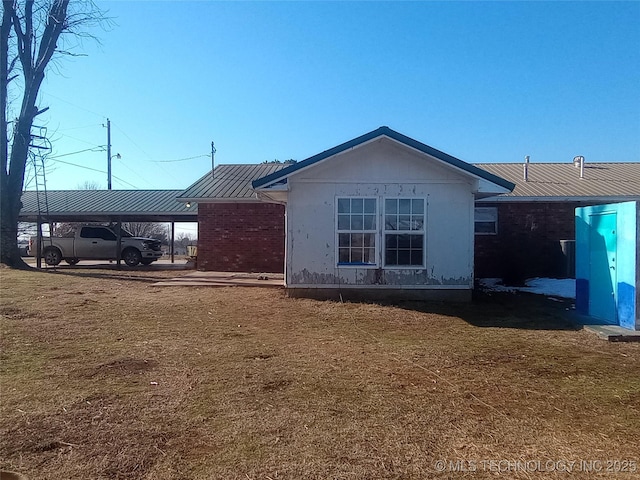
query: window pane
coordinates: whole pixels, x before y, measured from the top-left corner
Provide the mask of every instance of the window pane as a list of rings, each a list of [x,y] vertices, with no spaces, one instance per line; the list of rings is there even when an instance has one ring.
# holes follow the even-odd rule
[[[475,222],[475,233],[488,233],[495,234],[496,232],[496,226],[495,222]]]
[[[385,254],[386,258],[385,264],[388,265],[397,265],[397,250],[387,249]]]
[[[399,213],[404,214],[410,214],[411,212],[411,199],[400,199],[399,202]]]
[[[363,245],[366,247],[374,247],[375,245],[375,234],[365,234],[363,235],[364,239]]]
[[[350,216],[348,215],[338,215],[338,230],[349,230],[350,228]]]
[[[423,245],[423,235],[411,235],[410,244],[411,248],[414,249],[422,249]]]
[[[422,250],[412,250],[411,253],[411,261],[410,265],[414,266],[418,266],[423,264],[422,258],[423,254]]]
[[[347,248],[340,248],[339,251],[339,262],[342,263],[349,263],[350,259],[349,258],[349,249]]]
[[[362,253],[363,253],[362,249],[353,249],[352,247],[351,252],[351,262],[354,263],[362,263],[363,261],[363,257]]]
[[[375,225],[375,215],[364,215],[364,230],[375,230],[376,226]]]
[[[373,248],[365,248],[364,251],[364,262],[369,263],[375,263],[375,249]]]
[[[397,212],[397,200],[395,199],[386,199],[385,202],[385,213],[390,214],[398,213]]]
[[[411,244],[411,235],[398,235],[398,248],[403,248],[407,249],[410,248]]]
[[[388,230],[397,230],[397,216],[395,215],[385,215],[385,229]]]
[[[351,201],[351,213],[363,213],[363,199],[361,198],[352,198]]]
[[[411,218],[412,219],[411,224],[411,229],[414,230],[422,230],[423,228],[424,221],[423,220],[423,216],[421,215],[412,215]]]
[[[359,233],[357,234],[351,234],[351,247],[360,247],[364,246],[364,234]]]
[[[376,212],[376,200],[374,199],[365,199],[364,202],[364,212],[367,213],[371,213],[375,214]]]
[[[338,235],[339,241],[339,247],[349,247],[350,245],[350,234],[346,233],[342,233]]]
[[[398,230],[410,230],[411,224],[411,216],[409,215],[400,215],[399,218]]]
[[[388,234],[390,235],[386,235],[386,248],[389,249],[389,248],[396,249],[398,245],[398,235],[394,234]]]
[[[497,221],[498,217],[497,212],[497,207],[476,207],[474,211],[475,215],[475,221],[486,222]]]
[[[352,215],[351,218],[351,230],[362,230],[363,228],[363,216],[361,215]]]
[[[412,213],[415,214],[423,214],[424,212],[424,200],[422,199],[412,199]]]
[[[339,198],[338,201],[338,213],[349,213],[350,211],[350,199],[346,198]]]
[[[400,265],[410,265],[410,251],[408,250],[398,250],[398,260],[397,264]]]

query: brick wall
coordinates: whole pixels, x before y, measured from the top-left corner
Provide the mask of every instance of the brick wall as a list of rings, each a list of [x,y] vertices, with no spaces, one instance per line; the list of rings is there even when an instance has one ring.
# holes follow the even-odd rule
[[[284,223],[284,206],[270,203],[200,203],[198,207],[198,269],[212,271],[259,272],[282,273],[284,269],[285,232]]]
[[[511,203],[482,203],[477,206],[494,206],[498,208],[498,235],[475,235],[475,278],[498,277],[512,283],[518,283],[532,277],[563,278],[566,274],[566,260],[560,245],[560,240],[575,239],[575,208],[583,204],[578,202],[517,202]],[[284,206],[266,203],[203,203],[198,205],[198,269],[214,271],[265,272],[282,273],[284,268],[285,229],[284,224]]]
[[[477,206],[493,206],[498,208],[498,235],[475,235],[475,278],[493,277],[505,279],[508,283],[518,284],[527,278],[536,277],[561,278],[567,276],[573,276],[573,272],[566,272],[566,259],[561,248],[560,240],[575,240],[575,207],[582,205],[577,202],[517,202],[512,203],[482,203]]]

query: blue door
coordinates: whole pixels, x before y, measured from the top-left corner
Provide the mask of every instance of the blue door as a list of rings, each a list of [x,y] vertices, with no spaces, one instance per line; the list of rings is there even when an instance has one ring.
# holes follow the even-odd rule
[[[613,212],[590,215],[590,230],[589,234],[590,252],[589,299],[589,315],[611,324],[617,324],[617,314],[616,310],[617,298],[617,273],[616,269],[617,253],[617,214]]]

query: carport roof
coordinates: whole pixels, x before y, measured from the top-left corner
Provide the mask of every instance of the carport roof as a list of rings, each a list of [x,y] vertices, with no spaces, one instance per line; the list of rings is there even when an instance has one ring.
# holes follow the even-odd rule
[[[119,219],[123,221],[158,222],[197,222],[197,205],[188,205],[175,200],[184,190],[56,190],[47,192],[48,214],[45,220],[52,221],[113,221]],[[21,199],[23,204],[19,217],[19,221],[36,222],[38,218],[37,191],[24,191]],[[44,195],[41,191],[41,208],[44,208]]]

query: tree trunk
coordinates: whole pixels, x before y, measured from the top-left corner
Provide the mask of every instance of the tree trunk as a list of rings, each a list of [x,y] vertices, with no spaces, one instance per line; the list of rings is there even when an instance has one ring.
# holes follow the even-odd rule
[[[17,243],[18,227],[18,216],[21,206],[21,202],[18,202],[17,208],[12,205],[7,201],[6,194],[6,189],[2,188],[1,196],[2,208],[2,214],[0,217],[0,262],[13,268],[23,269],[30,268],[23,260],[19,251]],[[4,208],[4,205],[7,205],[11,208]]]
[[[28,268],[19,253],[17,242],[19,212],[22,207],[21,198],[25,172],[31,140],[31,129],[35,117],[47,109],[39,110],[36,106],[37,97],[48,64],[56,50],[59,37],[68,26],[67,8],[70,0],[55,0],[47,7],[47,20],[41,35],[39,45],[34,30],[33,16],[34,0],[25,0],[24,5],[24,14],[21,19],[17,11],[17,3],[12,0],[3,0],[3,15],[0,30],[0,74],[2,78],[0,89],[1,106],[3,113],[0,121],[2,129],[0,155],[0,263],[16,268]],[[17,49],[16,53],[21,65],[24,82],[24,90],[19,118],[16,120],[10,155],[8,151],[7,118],[7,85],[10,80],[9,76],[8,41],[11,28],[14,30]],[[43,3],[35,8],[43,8]]]

